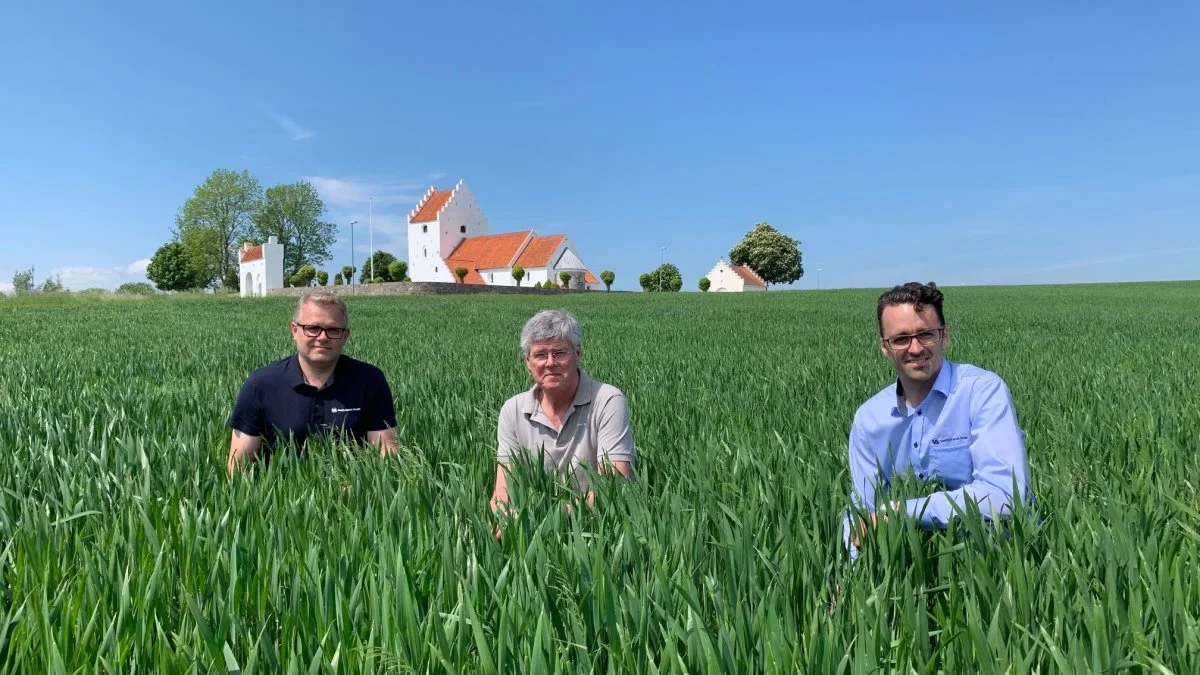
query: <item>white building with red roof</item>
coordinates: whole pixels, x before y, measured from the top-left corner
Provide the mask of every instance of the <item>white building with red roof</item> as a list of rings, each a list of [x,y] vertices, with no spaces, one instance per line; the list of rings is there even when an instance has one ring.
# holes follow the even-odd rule
[[[489,235],[487,221],[464,181],[460,181],[454,188],[442,190],[432,186],[408,216],[408,252],[409,276],[415,282],[459,282],[454,270],[464,268],[468,271],[462,282],[469,284],[505,286],[517,286],[511,272],[515,266],[521,266],[526,274],[519,285],[526,286],[550,281],[556,285],[561,284],[560,273],[567,272],[573,277],[569,287],[596,290],[602,285],[588,269],[567,236],[562,234],[538,236],[532,229]]]
[[[748,266],[738,266],[727,264],[722,258],[714,267],[707,276],[710,282],[710,292],[744,292],[767,291],[767,284],[755,271]]]
[[[266,295],[269,290],[283,287],[283,261],[284,249],[275,236],[270,236],[266,243],[258,245],[251,242],[245,242],[239,252],[240,297],[261,297]]]

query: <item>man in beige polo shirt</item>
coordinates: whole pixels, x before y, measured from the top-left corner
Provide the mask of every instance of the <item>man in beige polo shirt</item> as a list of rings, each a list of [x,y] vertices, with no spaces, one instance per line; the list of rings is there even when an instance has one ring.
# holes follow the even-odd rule
[[[507,474],[511,463],[519,453],[530,452],[541,456],[546,470],[572,476],[580,490],[585,492],[588,505],[594,507],[594,494],[587,482],[587,469],[603,472],[613,469],[631,480],[636,457],[629,410],[625,396],[616,387],[591,379],[580,367],[582,341],[579,323],[570,313],[557,310],[545,310],[538,313],[525,324],[520,336],[520,343],[526,365],[534,381],[532,388],[507,400],[501,410],[498,421],[497,471],[491,505],[493,511],[508,512]]]

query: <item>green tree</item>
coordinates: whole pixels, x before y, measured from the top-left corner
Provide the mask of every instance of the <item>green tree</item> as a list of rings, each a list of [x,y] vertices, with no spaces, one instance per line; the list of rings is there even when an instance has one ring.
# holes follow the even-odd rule
[[[35,290],[34,283],[34,270],[32,267],[26,270],[14,272],[12,279],[13,290],[16,295],[23,295],[31,293]]]
[[[565,289],[569,288],[569,284],[572,278],[571,272],[564,271],[559,273],[559,277],[561,281],[561,286]]]
[[[321,270],[316,273],[316,280],[320,286],[327,286],[329,281],[329,276],[328,272],[324,270]]]
[[[700,291],[704,292],[708,292],[711,286],[710,280],[706,277],[702,277],[699,281],[699,287]]]
[[[465,277],[468,273],[468,269],[464,267],[456,267],[455,274],[459,281],[459,283],[463,283],[465,281]]]
[[[388,265],[388,275],[391,281],[396,282],[404,280],[407,275],[407,263],[400,260],[395,260]]]
[[[665,263],[649,273],[643,275],[638,279],[644,291],[651,292],[679,292],[682,288],[682,277],[677,267],[670,263]]]
[[[615,280],[615,276],[614,272],[607,270],[601,272],[600,279],[604,283],[606,287],[606,291],[611,291],[611,286]]]
[[[193,269],[203,273],[197,280],[199,286],[209,286],[220,280],[228,280],[230,272],[236,277],[237,263],[237,247],[245,238],[253,216],[257,211],[262,201],[262,189],[257,179],[247,171],[239,172],[220,169],[214,171],[184,204],[176,217],[175,238],[187,246]],[[188,233],[202,231],[206,236],[187,237]]]
[[[196,288],[201,286],[194,272],[192,261],[184,244],[177,242],[168,242],[159,247],[153,256],[146,270],[146,276],[161,291],[181,291]]]
[[[342,270],[341,272],[343,280],[343,283],[348,284],[352,283],[354,272],[355,274],[356,269],[350,265],[342,266]]]
[[[251,235],[259,241],[267,241],[270,236],[275,236],[284,249],[283,265],[285,274],[297,273],[305,264],[317,268],[332,258],[331,249],[336,240],[336,225],[323,219],[327,209],[312,184],[305,180],[297,183],[278,185],[267,188],[261,206],[252,217]]]
[[[343,285],[343,278],[340,272],[334,275],[333,285],[338,286]]]
[[[301,282],[299,285],[306,287],[311,286],[313,281],[316,276],[316,271],[314,267],[310,265],[303,265],[296,271],[295,276],[299,278]]]
[[[120,285],[115,292],[116,294],[127,295],[154,295],[155,291],[151,284],[144,282],[129,282]]]
[[[374,277],[390,280],[388,269],[391,263],[397,260],[395,256],[385,251],[380,250],[376,250],[371,258],[370,258],[362,264],[360,276],[360,283],[367,283],[372,277],[372,260],[374,264]]]
[[[766,222],[761,222],[748,232],[740,243],[732,248],[729,253],[732,264],[749,266],[768,284],[791,283],[803,277],[802,255],[799,249],[799,241],[781,233]]]
[[[521,265],[515,265],[511,271],[512,278],[516,281],[517,286],[519,287],[525,275],[525,271]]]
[[[39,289],[41,293],[54,293],[63,292],[65,288],[62,283],[61,275],[53,275],[45,279]]]

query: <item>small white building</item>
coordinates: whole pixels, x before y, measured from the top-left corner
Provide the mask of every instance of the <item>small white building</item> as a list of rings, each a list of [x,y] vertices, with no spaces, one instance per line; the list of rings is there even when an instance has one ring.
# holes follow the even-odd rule
[[[520,285],[527,286],[548,281],[561,285],[560,273],[567,272],[572,278],[569,288],[601,290],[603,285],[587,268],[571,241],[563,234],[539,236],[531,230],[494,234],[488,234],[488,223],[464,181],[460,181],[453,189],[441,190],[431,187],[410,214],[408,220],[408,250],[409,276],[415,282],[459,282],[454,270],[461,267],[467,270],[463,283],[480,285],[517,286],[511,270],[520,265],[525,273]]]
[[[266,295],[268,290],[283,288],[283,261],[284,249],[275,236],[270,236],[265,244],[256,245],[251,242],[245,242],[239,252],[240,297],[261,297]]]
[[[721,258],[707,276],[710,282],[710,292],[744,292],[767,291],[767,284],[754,270],[747,266],[736,266],[728,264]]]

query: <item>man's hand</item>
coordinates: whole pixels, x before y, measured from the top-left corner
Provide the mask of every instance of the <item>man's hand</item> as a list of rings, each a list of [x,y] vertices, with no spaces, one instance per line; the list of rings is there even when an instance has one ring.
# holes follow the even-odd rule
[[[899,512],[901,505],[899,502],[893,502],[879,511],[871,513],[869,518],[862,518],[858,520],[857,526],[853,528],[850,541],[855,548],[860,548],[862,540],[869,532],[878,526],[881,521],[887,521],[889,517],[889,511]]]
[[[367,440],[370,445],[379,446],[380,456],[382,457],[398,455],[398,444],[397,433],[395,427],[389,427],[389,428],[377,431],[367,431]]]

